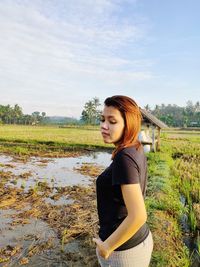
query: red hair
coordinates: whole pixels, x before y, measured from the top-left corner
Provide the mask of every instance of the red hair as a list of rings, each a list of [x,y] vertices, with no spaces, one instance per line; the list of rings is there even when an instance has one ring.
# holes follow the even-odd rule
[[[104,103],[107,106],[112,106],[119,110],[124,120],[125,125],[124,130],[122,137],[116,145],[116,149],[113,151],[112,158],[122,149],[126,147],[133,146],[135,146],[137,150],[141,147],[141,143],[138,139],[138,135],[141,128],[141,123],[142,117],[139,106],[138,106],[134,100],[126,96],[119,95],[115,95],[115,96],[110,97],[105,100]]]

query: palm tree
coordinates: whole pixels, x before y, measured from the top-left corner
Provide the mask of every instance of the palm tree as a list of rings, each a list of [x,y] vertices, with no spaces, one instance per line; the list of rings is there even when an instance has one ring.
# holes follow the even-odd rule
[[[22,108],[17,104],[16,103],[13,109],[13,122],[15,123],[19,122],[19,119],[22,118],[23,112],[22,113]]]
[[[145,107],[144,105],[145,110],[150,112],[151,110],[150,106],[149,105],[148,103]]]
[[[81,120],[87,123],[88,124],[94,124],[98,123],[100,114],[100,110],[99,112],[98,107],[100,106],[100,102],[98,98],[96,97],[93,98],[93,99],[85,103],[84,108],[81,115]]]

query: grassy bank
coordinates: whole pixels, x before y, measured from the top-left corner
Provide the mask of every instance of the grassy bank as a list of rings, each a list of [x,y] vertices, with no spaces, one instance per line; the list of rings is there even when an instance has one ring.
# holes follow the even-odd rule
[[[99,130],[96,127],[92,128],[85,127],[79,128],[64,128],[45,126],[32,126],[10,125],[0,125],[0,141],[14,142],[19,143],[35,144],[60,145],[72,146],[73,145],[81,145],[102,146],[103,144]]]
[[[154,237],[154,249],[150,267],[180,267],[189,267],[190,265],[189,252],[183,243],[182,238],[182,234],[179,222],[180,222],[180,218],[184,211],[180,201],[180,195],[176,187],[176,179],[171,174],[171,168],[173,167],[174,163],[170,155],[163,152],[148,155],[149,176],[149,181],[147,193],[146,203],[149,216],[148,220]]]
[[[200,250],[198,232],[200,228],[200,175],[199,171],[200,153],[200,136],[195,137],[195,143],[192,135],[186,138],[182,138],[178,135],[173,139],[165,134],[162,140],[162,146],[160,152],[148,154],[149,180],[146,203],[149,214],[149,223],[153,232],[155,245],[152,259],[151,266],[167,266],[165,267],[182,266],[186,267],[193,266],[197,266],[200,262]],[[188,229],[186,235],[188,239],[189,235],[194,241],[193,246],[197,248],[191,251],[183,244],[184,234],[182,223],[182,218],[186,218],[186,222]],[[181,199],[186,199],[183,205]],[[191,265],[195,262],[196,265]]]
[[[22,155],[53,156],[63,156],[67,155],[69,151],[92,150],[106,149],[113,146],[105,146],[102,140],[99,129],[95,126],[73,127],[64,128],[45,126],[30,126],[8,125],[0,125],[0,148],[2,152]]]

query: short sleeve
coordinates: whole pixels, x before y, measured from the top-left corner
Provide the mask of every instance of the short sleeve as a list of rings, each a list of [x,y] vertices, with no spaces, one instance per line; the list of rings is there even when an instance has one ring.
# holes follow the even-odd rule
[[[141,183],[140,182],[139,168],[136,162],[132,156],[126,153],[123,153],[123,151],[120,151],[116,156],[113,161],[112,178],[112,185],[131,184]]]

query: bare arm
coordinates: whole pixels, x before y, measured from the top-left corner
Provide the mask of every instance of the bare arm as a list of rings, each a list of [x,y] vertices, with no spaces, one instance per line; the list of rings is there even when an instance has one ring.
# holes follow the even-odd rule
[[[101,255],[105,258],[109,256],[111,252],[120,246],[133,236],[147,220],[147,216],[144,201],[142,194],[141,189],[139,184],[128,184],[124,185],[121,185],[122,193],[124,200],[128,213],[127,217],[124,220],[114,232],[103,242],[102,241],[98,239],[94,239],[94,240],[97,244],[97,248],[98,248]]]

